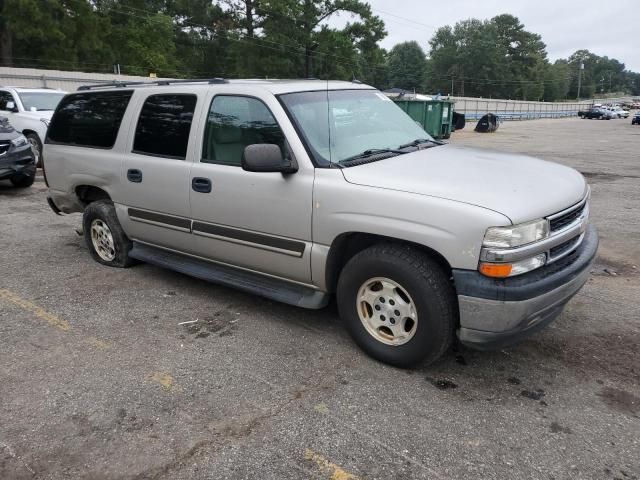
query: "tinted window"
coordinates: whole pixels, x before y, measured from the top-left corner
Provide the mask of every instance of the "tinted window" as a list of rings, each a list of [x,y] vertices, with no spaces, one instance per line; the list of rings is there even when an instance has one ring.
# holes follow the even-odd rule
[[[71,144],[75,145],[102,148],[110,148],[114,145],[123,116],[133,91],[112,91],[110,92],[91,92],[68,95],[62,99],[57,108],[47,132],[47,143]]]
[[[133,152],[182,159],[186,158],[190,129],[197,99],[196,95],[155,95],[148,97],[143,106],[136,129]]]
[[[272,114],[263,102],[254,98],[230,96],[216,96],[211,105],[206,126],[202,162],[240,166],[244,148],[249,145],[261,143],[278,144],[284,153],[285,137]]]

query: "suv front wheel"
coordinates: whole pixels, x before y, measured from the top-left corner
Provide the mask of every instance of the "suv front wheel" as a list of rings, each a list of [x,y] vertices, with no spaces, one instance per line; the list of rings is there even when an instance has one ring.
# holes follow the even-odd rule
[[[12,185],[17,188],[25,188],[29,187],[34,184],[36,174],[34,170],[34,173],[30,175],[24,175],[20,174],[10,178]]]
[[[99,200],[87,205],[83,215],[83,226],[85,241],[93,258],[98,262],[108,266],[124,268],[131,266],[135,261],[128,256],[132,243],[125,234],[117,218],[116,212],[112,202],[108,200]]]
[[[34,154],[35,162],[37,168],[42,168],[42,143],[39,138],[37,134],[33,133],[28,133],[26,137],[32,147],[32,150]]]
[[[342,271],[337,285],[337,302],[341,317],[354,340],[369,355],[383,362],[400,367],[407,367],[420,363],[431,363],[443,355],[449,348],[453,340],[456,322],[455,295],[448,276],[440,265],[424,253],[409,246],[389,244],[371,246],[351,258]]]

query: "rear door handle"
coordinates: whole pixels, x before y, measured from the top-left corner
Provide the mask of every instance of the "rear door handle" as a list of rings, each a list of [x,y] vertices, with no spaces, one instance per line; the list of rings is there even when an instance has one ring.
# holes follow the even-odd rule
[[[129,169],[127,172],[127,179],[131,182],[137,183],[141,183],[142,181],[142,171],[137,169]]]
[[[210,179],[202,177],[193,177],[192,180],[192,189],[197,192],[204,193],[210,193],[212,190],[212,184]]]

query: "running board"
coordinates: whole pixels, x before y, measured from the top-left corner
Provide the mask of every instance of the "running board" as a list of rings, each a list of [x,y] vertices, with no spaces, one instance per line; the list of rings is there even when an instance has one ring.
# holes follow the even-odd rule
[[[327,305],[329,300],[329,294],[308,287],[267,276],[195,258],[139,243],[134,241],[133,246],[129,253],[129,257],[148,263],[173,270],[191,276],[214,283],[234,288],[265,297],[280,302],[308,309],[320,309]]]

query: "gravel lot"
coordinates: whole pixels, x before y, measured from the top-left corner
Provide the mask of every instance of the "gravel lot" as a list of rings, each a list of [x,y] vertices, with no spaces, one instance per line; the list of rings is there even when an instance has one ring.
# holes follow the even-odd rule
[[[601,234],[600,257],[588,283],[551,328],[510,349],[488,353],[462,349],[431,366],[405,371],[379,364],[362,354],[348,337],[337,316],[335,305],[318,312],[293,308],[143,264],[127,270],[109,269],[92,261],[81,238],[73,232],[80,216],[56,217],[46,205],[44,182],[20,192],[0,183],[0,479],[334,479],[562,479],[640,478],[640,137],[640,128],[625,120],[601,121],[565,119],[506,123],[495,134],[475,134],[470,127],[451,136],[453,143],[531,154],[572,166],[585,174],[592,185],[592,217]]]

